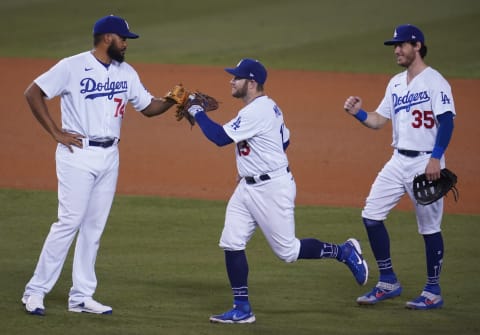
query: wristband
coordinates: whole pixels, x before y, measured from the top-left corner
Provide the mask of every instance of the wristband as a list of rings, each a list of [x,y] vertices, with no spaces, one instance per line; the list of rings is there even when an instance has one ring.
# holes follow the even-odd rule
[[[363,123],[367,118],[368,116],[367,112],[362,109],[358,109],[360,110],[354,115],[353,116],[358,120]]]
[[[199,112],[203,112],[204,110],[204,108],[202,106],[198,105],[191,105],[193,106],[189,107],[188,111],[191,116],[195,117],[195,115]]]

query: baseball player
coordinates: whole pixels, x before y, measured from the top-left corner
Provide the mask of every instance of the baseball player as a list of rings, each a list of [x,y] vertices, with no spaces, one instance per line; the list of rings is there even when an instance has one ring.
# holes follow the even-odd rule
[[[267,76],[267,70],[259,61],[247,58],[240,61],[236,67],[225,70],[233,76],[230,82],[232,96],[242,100],[245,106],[241,109],[236,117],[222,126],[211,120],[205,112],[205,106],[193,104],[187,111],[193,116],[207,138],[219,146],[235,143],[235,153],[239,178],[238,184],[228,203],[224,225],[219,244],[224,251],[227,272],[233,293],[233,309],[222,314],[210,316],[210,321],[216,323],[252,323],[256,321],[249,302],[248,277],[249,269],[245,252],[246,246],[258,226],[261,230],[275,255],[285,262],[293,262],[299,259],[309,259],[332,258],[345,263],[350,269],[358,283],[362,285],[366,283],[368,275],[368,266],[363,258],[359,242],[352,237],[341,245],[323,242],[312,238],[299,240],[295,235],[294,204],[296,193],[296,185],[289,167],[288,159],[285,151],[289,144],[290,133],[285,124],[282,111],[275,102],[264,93],[264,86]]]
[[[33,81],[26,91],[25,96],[33,114],[58,144],[56,151],[56,169],[58,180],[58,221],[53,223],[44,244],[33,276],[26,285],[22,300],[28,314],[45,315],[44,296],[49,293],[58,279],[69,249],[75,237],[77,237],[73,262],[72,280],[73,284],[69,293],[68,310],[72,312],[86,312],[100,314],[112,314],[112,308],[95,301],[93,297],[97,284],[95,272],[95,262],[100,241],[114,197],[118,175],[120,130],[128,101],[134,109],[149,117],[161,114],[168,110],[174,103],[160,98],[154,98],[143,86],[136,71],[124,61],[128,39],[136,39],[138,35],[130,31],[127,22],[122,18],[114,15],[101,18],[95,24],[93,30],[94,49],[63,59]],[[45,100],[60,96],[61,104],[61,129],[56,125],[49,112]]]
[[[375,112],[367,112],[362,109],[362,99],[357,96],[351,96],[345,100],[344,108],[364,125],[373,129],[381,128],[391,119],[393,134],[393,155],[380,172],[372,186],[362,213],[363,220],[379,270],[379,280],[373,290],[358,298],[357,302],[362,305],[373,305],[383,300],[400,296],[402,288],[393,269],[390,253],[389,235],[384,224],[388,214],[398,203],[406,192],[414,203],[418,228],[418,232],[423,236],[426,254],[427,282],[418,297],[406,303],[406,307],[412,309],[432,309],[441,307],[443,303],[439,284],[444,252],[441,224],[443,212],[443,199],[425,206],[416,203],[413,193],[413,180],[416,174],[426,173],[428,180],[435,180],[439,178],[441,168],[445,167],[445,153],[452,135],[454,125],[455,109],[450,85],[436,70],[426,65],[424,58],[427,52],[424,35],[417,27],[408,24],[398,26],[395,30],[393,38],[383,43],[393,46],[397,64],[407,69],[392,78],[388,84],[384,97]]]

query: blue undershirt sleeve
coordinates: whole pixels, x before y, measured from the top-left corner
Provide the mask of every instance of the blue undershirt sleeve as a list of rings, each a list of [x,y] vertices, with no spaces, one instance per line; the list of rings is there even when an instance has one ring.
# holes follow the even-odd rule
[[[234,142],[227,134],[221,125],[218,124],[209,118],[205,112],[199,112],[195,114],[195,119],[204,134],[207,138],[218,146],[224,146]]]
[[[431,156],[433,158],[440,159],[443,155],[447,148],[451,138],[453,131],[454,126],[453,117],[453,112],[447,112],[438,116],[437,118],[439,122],[439,126],[435,144]]]

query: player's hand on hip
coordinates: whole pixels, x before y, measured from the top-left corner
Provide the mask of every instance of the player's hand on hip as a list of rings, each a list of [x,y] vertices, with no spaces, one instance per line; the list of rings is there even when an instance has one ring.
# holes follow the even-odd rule
[[[352,115],[355,115],[361,107],[362,105],[362,101],[360,97],[356,96],[351,96],[347,98],[344,104],[344,110]]]
[[[82,148],[83,144],[82,140],[84,136],[79,134],[62,131],[55,136],[54,137],[57,142],[62,144],[66,146],[69,150],[69,151],[73,153],[73,149],[72,146],[79,147],[77,148]]]

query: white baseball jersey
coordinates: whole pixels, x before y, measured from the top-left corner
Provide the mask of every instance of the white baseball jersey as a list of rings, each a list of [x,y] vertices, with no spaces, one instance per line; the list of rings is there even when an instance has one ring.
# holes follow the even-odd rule
[[[432,151],[436,139],[438,126],[436,117],[448,111],[452,112],[455,116],[455,109],[450,85],[439,72],[428,66],[407,85],[407,71],[398,74],[391,79],[387,87],[385,95],[376,112],[385,117],[391,119],[393,131],[392,133],[393,139],[392,146],[399,149],[422,151]]]
[[[362,216],[369,219],[383,221],[394,206],[396,206],[406,192],[415,205],[418,229],[420,234],[432,234],[440,231],[443,209],[443,198],[427,206],[416,204],[413,192],[412,182],[415,175],[424,173],[431,154],[424,153],[433,151],[438,131],[438,125],[437,116],[449,111],[456,115],[450,86],[440,73],[428,66],[407,85],[407,71],[401,72],[391,79],[387,87],[385,96],[376,111],[376,112],[392,121],[393,148],[423,152],[415,157],[407,157],[395,150],[391,158],[379,173],[372,186],[364,208],[362,212]],[[445,158],[443,155],[440,160],[441,167],[445,167]]]
[[[219,245],[225,250],[243,250],[258,226],[262,230],[266,239],[276,256],[287,262],[296,261],[300,250],[300,241],[295,235],[294,203],[296,195],[296,185],[292,175],[287,169],[288,165],[288,159],[283,147],[284,143],[288,141],[290,134],[284,123],[283,113],[273,100],[266,96],[260,96],[241,109],[236,118],[227,123],[223,127],[226,132],[236,143],[236,159],[239,176],[244,177],[255,177],[266,173],[272,178],[265,181],[257,179],[255,184],[248,184],[244,178],[238,184],[228,204],[226,212],[225,223]]]
[[[125,112],[125,107],[128,101],[138,111],[142,110],[150,104],[153,97],[143,86],[136,72],[129,64],[112,61],[108,69],[95,58],[90,51],[63,59],[49,70],[37,78],[35,82],[43,91],[49,99],[61,95],[62,128],[67,131],[81,134],[91,139],[114,138],[120,138],[121,123]]]
[[[224,125],[223,127],[228,136],[232,138],[236,144],[236,159],[239,176],[254,176],[259,175],[284,168],[288,167],[288,160],[282,144],[289,140],[290,134],[284,123],[283,115],[280,109],[273,100],[266,96],[260,96],[241,109],[236,117]]]
[[[115,193],[119,166],[119,152],[117,144],[107,147],[89,146],[90,141],[120,138],[120,130],[127,102],[131,103],[136,110],[141,111],[149,105],[153,97],[143,86],[135,70],[128,64],[114,61],[107,67],[99,62],[89,51],[61,60],[48,71],[38,77],[35,82],[50,99],[56,96],[61,96],[62,128],[66,131],[80,134],[86,137],[82,149],[72,145],[73,153],[63,144],[58,144],[56,154],[56,167],[58,182],[58,196],[59,200],[58,221],[53,223],[46,239],[33,276],[26,286],[24,296],[37,295],[44,295],[50,292],[60,275],[62,267],[72,242],[77,236],[72,272],[72,285],[69,295],[69,304],[73,306],[93,297],[97,284],[94,266],[101,236],[105,227]]]

